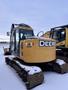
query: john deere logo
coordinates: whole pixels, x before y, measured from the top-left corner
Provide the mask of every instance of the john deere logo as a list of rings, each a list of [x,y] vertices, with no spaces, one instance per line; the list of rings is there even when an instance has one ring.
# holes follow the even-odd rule
[[[44,46],[55,46],[56,43],[53,41],[40,41],[40,45],[41,47]]]

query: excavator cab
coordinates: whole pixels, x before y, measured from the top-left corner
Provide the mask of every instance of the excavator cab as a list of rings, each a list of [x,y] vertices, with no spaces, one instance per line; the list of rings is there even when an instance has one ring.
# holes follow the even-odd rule
[[[61,27],[56,27],[58,28],[52,28],[50,32],[50,38],[55,39],[57,44],[56,43],[57,47],[61,47],[59,46],[64,47],[65,47],[66,34],[66,29]]]
[[[32,28],[30,26],[23,24],[12,24],[11,29],[10,42],[10,52],[14,54],[17,53],[15,54],[19,56],[20,48],[19,50],[20,46],[20,41],[23,40],[27,39],[29,37],[35,36],[34,35]]]
[[[50,38],[57,40],[56,41],[57,54],[57,58],[58,57],[62,59],[67,62],[68,62],[68,58],[67,60],[68,56],[68,25],[63,25],[65,26],[60,26],[52,28],[51,29],[50,34]]]

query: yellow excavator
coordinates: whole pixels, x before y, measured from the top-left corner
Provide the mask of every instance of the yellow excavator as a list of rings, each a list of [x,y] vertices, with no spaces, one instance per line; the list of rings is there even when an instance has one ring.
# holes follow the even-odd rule
[[[68,66],[63,60],[57,59],[56,58],[56,44],[55,40],[48,38],[41,37],[35,36],[34,35],[32,27],[28,26],[30,25],[24,24],[12,24],[11,29],[10,40],[10,44],[9,48],[4,48],[5,61],[7,65],[11,66],[18,74],[25,83],[25,84],[27,87],[27,89],[30,89],[42,83],[43,83],[44,79],[43,71],[45,70],[58,72],[59,73],[64,73],[68,71],[67,65]]]
[[[55,40],[56,40],[57,56],[58,56],[58,57],[65,60],[67,63],[68,61],[67,57],[68,59],[68,25],[62,25],[64,26],[60,26],[56,27],[50,29],[52,30],[46,32],[43,36],[46,37],[51,38]]]

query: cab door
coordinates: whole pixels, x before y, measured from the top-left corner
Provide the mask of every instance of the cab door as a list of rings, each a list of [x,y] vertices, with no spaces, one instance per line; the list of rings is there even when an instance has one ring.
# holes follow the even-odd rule
[[[15,31],[11,31],[10,40],[10,50],[11,54],[14,54],[15,50]]]
[[[20,41],[19,30],[16,30],[15,37],[15,53],[18,57],[20,53]]]

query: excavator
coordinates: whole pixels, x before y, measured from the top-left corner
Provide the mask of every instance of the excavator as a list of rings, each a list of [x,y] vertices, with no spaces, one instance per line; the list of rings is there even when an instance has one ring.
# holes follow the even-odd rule
[[[68,25],[61,25],[63,26],[59,26],[57,27],[51,28],[51,30],[46,32],[43,36],[46,37],[51,38],[55,40],[56,40],[56,44],[57,52],[57,57],[63,59],[68,63]]]
[[[10,43],[9,48],[4,48],[5,61],[7,65],[14,69],[20,77],[24,82],[26,86],[27,90],[29,90],[38,85],[42,84],[44,81],[44,69],[45,71],[49,70],[47,71],[52,71],[60,73],[66,73],[68,70],[68,65],[64,60],[58,59],[56,59],[56,44],[55,40],[51,39],[52,38],[47,38],[36,36],[34,34],[32,27],[26,24],[22,23],[23,24],[12,24],[11,28],[10,39]]]

